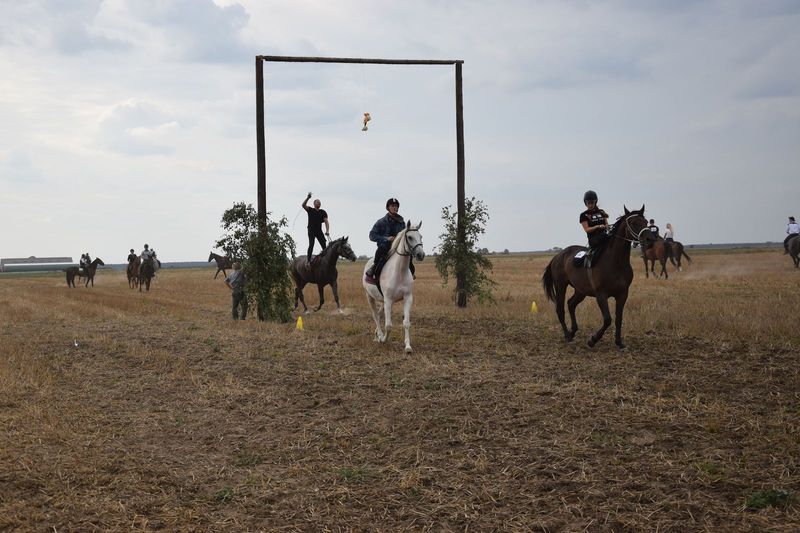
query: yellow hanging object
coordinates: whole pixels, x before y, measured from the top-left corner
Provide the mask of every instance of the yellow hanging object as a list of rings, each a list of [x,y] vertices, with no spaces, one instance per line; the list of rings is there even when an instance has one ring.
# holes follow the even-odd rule
[[[531,312],[532,314],[536,314],[538,311],[537,305],[535,301],[533,301],[531,305]]]
[[[363,124],[362,131],[368,131],[368,128],[367,123],[372,120],[369,112],[365,112],[363,118]]]
[[[302,331],[304,329],[302,316],[299,316],[296,323],[296,330]]]

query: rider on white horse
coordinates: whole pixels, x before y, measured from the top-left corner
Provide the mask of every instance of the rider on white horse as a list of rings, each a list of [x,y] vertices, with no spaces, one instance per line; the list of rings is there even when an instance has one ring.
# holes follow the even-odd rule
[[[366,273],[364,280],[371,284],[376,284],[395,236],[401,231],[407,228],[402,216],[398,213],[400,204],[396,198],[389,198],[386,203],[387,215],[376,221],[369,234],[370,240],[377,243],[377,248],[373,264]],[[409,265],[409,269],[415,279],[415,268],[412,261]]]

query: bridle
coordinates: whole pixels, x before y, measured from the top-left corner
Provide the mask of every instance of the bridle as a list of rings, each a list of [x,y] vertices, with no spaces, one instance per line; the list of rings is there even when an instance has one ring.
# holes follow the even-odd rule
[[[421,247],[424,245],[421,241],[416,244],[412,246],[411,245],[408,238],[408,233],[411,231],[419,231],[417,230],[410,230],[410,229],[405,232],[404,236],[404,240],[405,248],[409,248],[410,246],[410,251],[407,253],[403,253],[396,249],[396,253],[401,256],[409,256],[414,255],[414,251],[415,251],[417,247]]]
[[[614,235],[616,237],[632,243],[635,242],[641,244],[641,237],[642,233],[649,230],[646,226],[636,234],[630,226],[629,219],[633,217],[639,216],[644,218],[642,214],[638,213],[633,213],[626,216],[625,220],[626,236],[622,236]],[[632,238],[628,238],[629,235]]]

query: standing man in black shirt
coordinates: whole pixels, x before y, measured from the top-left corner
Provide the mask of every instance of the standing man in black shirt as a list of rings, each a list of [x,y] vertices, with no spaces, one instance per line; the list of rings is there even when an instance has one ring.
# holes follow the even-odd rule
[[[320,209],[321,205],[320,199],[315,199],[313,203],[313,208],[307,207],[307,203],[313,194],[310,191],[301,205],[308,215],[308,224],[307,228],[308,232],[309,244],[307,254],[307,258],[310,265],[315,239],[318,240],[321,246],[321,251],[326,248],[326,241],[325,237],[329,235],[329,225],[327,211]],[[322,225],[323,221],[325,225],[325,233],[322,232]]]

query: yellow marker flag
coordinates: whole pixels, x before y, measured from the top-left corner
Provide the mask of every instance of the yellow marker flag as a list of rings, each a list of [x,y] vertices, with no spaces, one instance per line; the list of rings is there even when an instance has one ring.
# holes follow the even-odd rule
[[[301,331],[304,329],[302,317],[303,316],[299,316],[296,323],[296,330],[300,330]]]
[[[531,305],[531,312],[532,314],[536,314],[538,311],[537,305],[535,301],[533,301]]]

